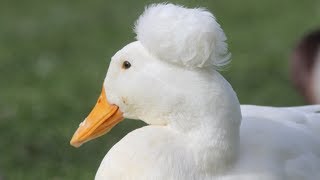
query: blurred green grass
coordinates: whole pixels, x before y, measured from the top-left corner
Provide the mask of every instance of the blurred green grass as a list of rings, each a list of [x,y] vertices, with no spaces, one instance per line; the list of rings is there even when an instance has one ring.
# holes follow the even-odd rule
[[[133,24],[146,5],[157,1],[117,1],[97,0],[59,1],[49,0],[45,1],[35,0],[24,1],[12,0],[2,0],[0,8],[0,79],[1,83],[0,104],[0,175],[5,179],[23,179],[27,180],[42,179],[93,179],[100,162],[110,147],[131,130],[144,125],[140,122],[131,120],[123,121],[108,134],[77,149],[70,146],[69,141],[73,133],[82,119],[87,115],[99,95],[110,57],[118,50],[126,44],[134,40],[134,35],[132,31]],[[303,2],[298,0],[266,1],[242,0],[216,0],[212,1],[200,0],[182,0],[170,2],[180,3],[190,7],[199,6],[204,6],[214,13],[228,37],[228,41],[233,60],[232,65],[228,70],[222,73],[230,82],[238,94],[241,103],[278,106],[304,105],[303,101],[295,91],[289,81],[288,74],[288,58],[294,44],[304,33],[319,27],[320,17],[320,2],[315,0],[307,0]]]

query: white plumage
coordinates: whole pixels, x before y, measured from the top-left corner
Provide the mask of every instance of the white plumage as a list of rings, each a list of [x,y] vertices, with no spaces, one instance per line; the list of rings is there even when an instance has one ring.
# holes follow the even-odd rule
[[[155,4],[146,8],[145,12],[140,16],[136,23],[135,30],[137,38],[148,51],[162,60],[165,61],[189,67],[195,67],[214,66],[219,67],[224,66],[229,63],[229,56],[226,42],[225,44],[226,37],[220,26],[216,21],[214,16],[209,12],[202,8],[190,9],[171,4]]]
[[[96,175],[96,180],[115,179],[139,179],[146,180],[151,179],[218,180],[311,180],[320,178],[319,170],[320,166],[320,105],[312,106],[285,108],[240,105],[236,96],[230,85],[217,71],[210,69],[202,69],[190,70],[164,62],[150,55],[138,41],[126,46],[113,57],[104,85],[110,102],[119,106],[125,117],[142,120],[149,125],[129,133],[110,150],[102,162]],[[119,68],[125,59],[130,59],[132,67],[124,72]],[[122,102],[124,96],[127,102]]]
[[[252,106],[240,106],[237,96],[230,85],[219,73],[215,68],[227,63],[224,56],[227,52],[224,33],[214,19],[213,15],[203,9],[189,9],[170,4],[150,5],[137,22],[136,29],[138,41],[132,42],[116,53],[112,58],[104,83],[108,101],[122,111],[124,117],[141,120],[149,125],[131,132],[110,149],[102,162],[96,175],[96,180],[199,180],[313,180],[320,179],[320,106],[312,106],[292,108],[279,108]],[[124,64],[131,65],[124,68]]]

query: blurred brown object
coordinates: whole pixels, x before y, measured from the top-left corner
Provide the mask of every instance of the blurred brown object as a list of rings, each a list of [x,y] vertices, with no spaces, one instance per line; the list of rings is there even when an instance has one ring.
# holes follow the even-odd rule
[[[320,92],[317,92],[315,82],[320,80],[316,75],[315,71],[320,71],[320,69],[316,67],[317,61],[319,61],[320,59],[318,56],[320,55],[319,48],[320,50],[320,29],[319,29],[307,34],[299,41],[294,50],[291,57],[290,61],[290,67],[291,79],[294,85],[300,93],[302,95],[303,95],[306,101],[311,104],[315,104],[320,103],[317,96]]]

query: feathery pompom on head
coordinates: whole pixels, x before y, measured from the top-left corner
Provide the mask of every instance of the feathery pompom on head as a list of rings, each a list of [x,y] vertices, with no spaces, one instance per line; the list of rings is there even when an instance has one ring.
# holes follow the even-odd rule
[[[205,67],[212,66],[218,68],[220,68],[226,65],[230,62],[230,56],[225,42],[226,37],[220,26],[216,21],[214,16],[209,12],[202,8],[191,9],[176,5],[170,4],[153,4],[145,9],[144,13],[140,16],[135,25],[135,33],[137,34],[137,38],[147,50],[155,56],[162,60],[184,66],[193,68],[196,67]]]

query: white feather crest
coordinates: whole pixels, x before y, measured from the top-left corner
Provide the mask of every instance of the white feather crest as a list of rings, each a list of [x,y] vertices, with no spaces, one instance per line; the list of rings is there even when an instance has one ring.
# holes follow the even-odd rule
[[[154,4],[147,7],[143,13],[136,22],[134,31],[137,35],[137,40],[141,42],[146,49],[155,56],[162,60],[192,68],[195,67],[204,67],[213,66],[217,68],[225,67],[230,61],[230,55],[228,52],[226,41],[226,37],[220,26],[216,21],[214,16],[209,12],[202,8],[191,9],[176,5],[170,4]]]

